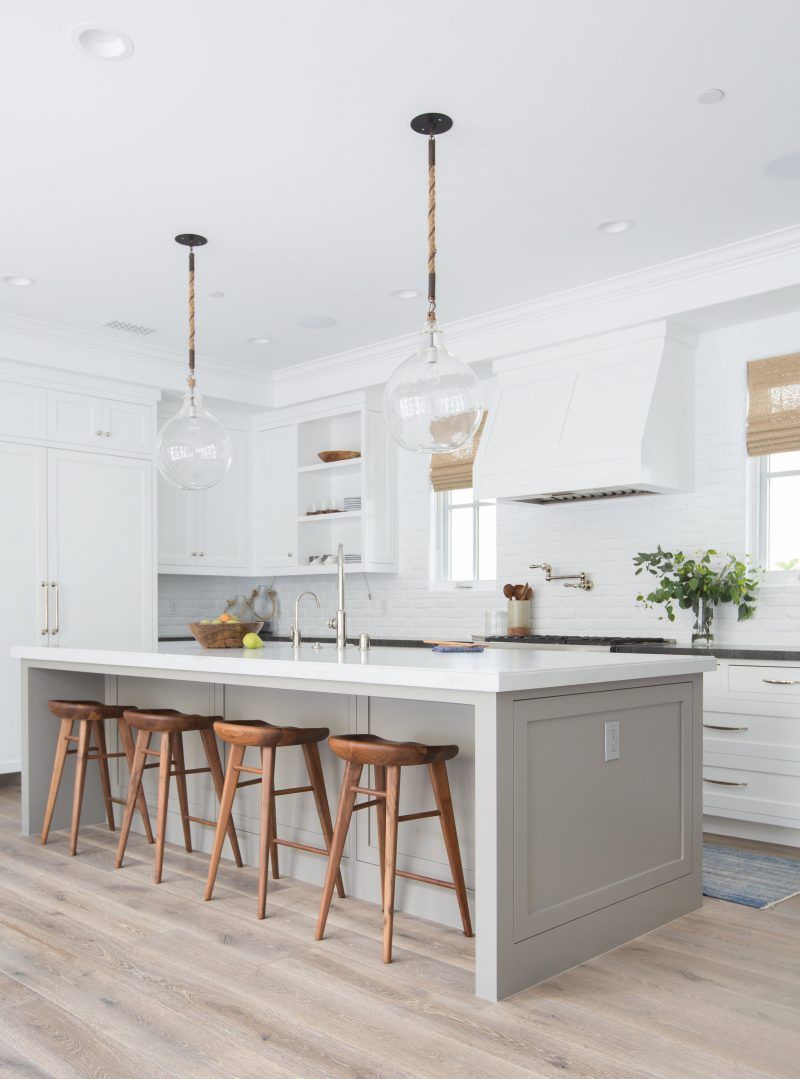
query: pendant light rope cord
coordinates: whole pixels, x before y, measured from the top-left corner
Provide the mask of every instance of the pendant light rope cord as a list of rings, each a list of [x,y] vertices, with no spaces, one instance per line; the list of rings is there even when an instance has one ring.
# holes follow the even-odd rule
[[[195,378],[195,282],[194,251],[190,247],[189,258],[189,370],[188,385],[191,391],[196,386]]]
[[[431,132],[428,142],[428,298],[429,308],[427,317],[429,322],[435,321],[436,303],[436,176],[435,137]]]

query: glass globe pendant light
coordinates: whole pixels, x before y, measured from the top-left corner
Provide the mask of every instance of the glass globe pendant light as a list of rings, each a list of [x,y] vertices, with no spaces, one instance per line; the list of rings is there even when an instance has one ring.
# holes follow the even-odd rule
[[[229,469],[232,458],[231,440],[226,430],[213,415],[206,410],[196,389],[195,366],[195,325],[194,248],[207,244],[206,238],[196,234],[181,234],[175,237],[176,242],[189,248],[189,370],[186,391],[180,411],[163,425],[156,440],[156,461],[160,472],[170,484],[186,490],[202,490],[212,487],[221,481]]]
[[[428,137],[428,313],[426,323],[421,333],[417,350],[396,369],[385,386],[383,398],[384,415],[388,426],[397,442],[406,449],[422,453],[448,453],[459,449],[471,441],[480,426],[483,410],[481,386],[473,370],[448,352],[436,320],[436,216],[435,136],[449,130],[453,123],[450,117],[437,113],[426,113],[411,120],[411,129]]]

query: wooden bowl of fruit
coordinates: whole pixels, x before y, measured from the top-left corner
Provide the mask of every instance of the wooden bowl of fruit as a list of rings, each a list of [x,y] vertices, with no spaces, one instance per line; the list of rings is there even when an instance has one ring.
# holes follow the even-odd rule
[[[232,648],[239,649],[244,648],[243,641],[245,636],[252,633],[258,634],[264,625],[263,621],[253,622],[242,622],[236,616],[225,613],[216,618],[203,620],[189,624],[188,628],[198,642],[203,648],[212,649]]]

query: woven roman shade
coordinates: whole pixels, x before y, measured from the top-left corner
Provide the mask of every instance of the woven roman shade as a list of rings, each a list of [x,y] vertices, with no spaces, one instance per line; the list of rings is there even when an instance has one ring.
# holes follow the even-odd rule
[[[782,452],[800,450],[800,353],[748,362],[748,387],[749,397],[747,419],[747,452],[750,457]]]
[[[430,475],[431,485],[434,491],[444,491],[471,488],[473,484],[473,464],[488,414],[484,412],[479,428],[473,439],[460,449],[448,454],[431,454]]]

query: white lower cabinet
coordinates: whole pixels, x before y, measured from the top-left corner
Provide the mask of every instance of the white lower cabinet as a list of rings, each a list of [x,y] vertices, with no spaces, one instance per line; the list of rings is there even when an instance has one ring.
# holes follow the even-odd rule
[[[707,830],[800,845],[800,666],[769,661],[721,661],[711,683],[705,685],[703,796]]]
[[[0,773],[20,770],[20,704],[19,667],[8,655],[13,644],[122,649],[153,648],[155,636],[155,566],[153,528],[152,463],[145,459],[0,442],[0,488],[3,492],[7,518],[0,535],[0,581],[4,610],[0,637]]]

